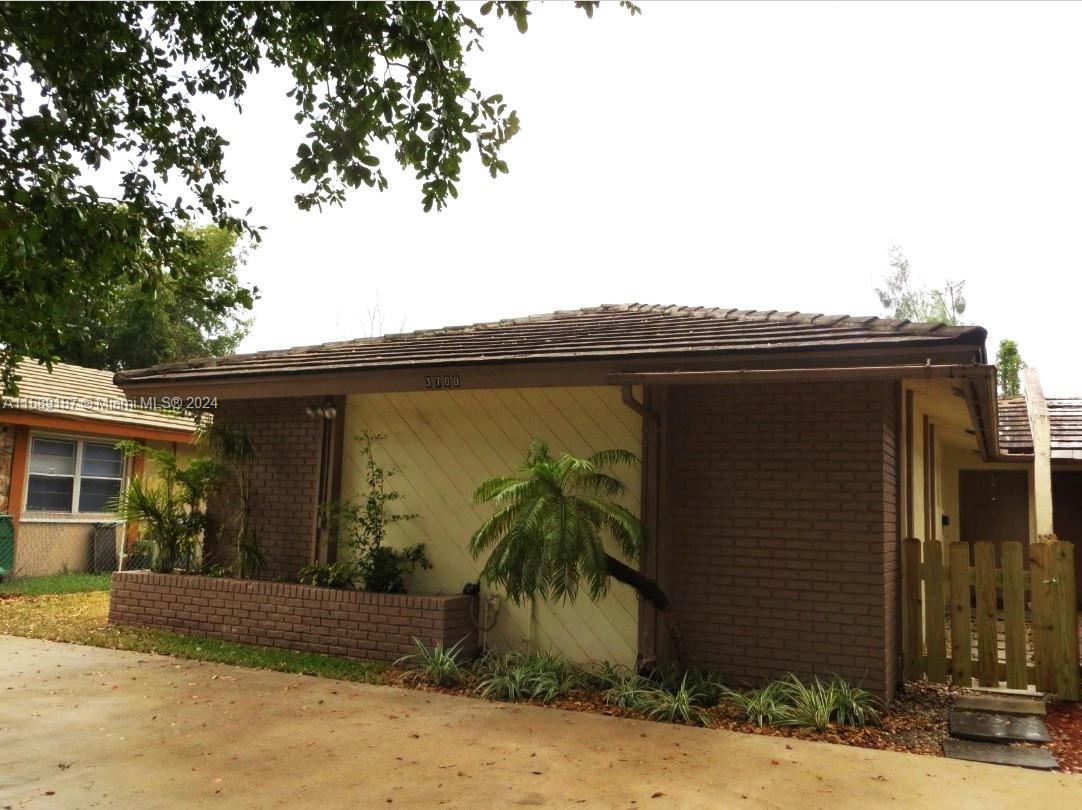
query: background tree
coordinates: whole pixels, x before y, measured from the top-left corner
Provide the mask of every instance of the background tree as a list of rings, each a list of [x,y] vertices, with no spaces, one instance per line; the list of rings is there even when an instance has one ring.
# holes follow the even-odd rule
[[[1021,386],[1020,373],[1025,364],[1022,360],[1018,347],[1015,341],[1008,339],[1002,339],[999,345],[996,362],[999,380],[999,392],[1001,396],[1018,396],[1021,392]]]
[[[959,325],[966,308],[964,293],[965,282],[945,281],[943,289],[928,289],[913,277],[908,260],[899,246],[893,246],[888,252],[891,270],[884,279],[884,287],[875,289],[882,306],[890,311],[893,317],[918,322],[927,322]]]
[[[383,166],[390,159],[419,178],[424,209],[440,208],[457,195],[463,156],[473,148],[492,177],[509,170],[500,150],[519,129],[519,118],[499,94],[481,93],[466,69],[465,54],[480,47],[484,30],[457,2],[305,3],[60,2],[0,4],[0,316],[0,382],[11,391],[14,365],[22,355],[50,362],[69,327],[69,313],[128,282],[156,286],[155,268],[169,267],[176,279],[196,277],[185,223],[196,217],[238,234],[258,235],[226,193],[225,140],[195,107],[201,96],[231,101],[239,109],[251,75],[268,65],[289,71],[295,120],[306,129],[291,171],[303,187],[294,199],[303,210],[341,203],[349,189],[388,186]],[[530,12],[525,2],[485,2],[477,12],[510,19],[525,33]],[[117,166],[120,178],[101,187],[96,169]],[[577,2],[590,15],[599,3]]]
[[[545,442],[534,440],[518,476],[495,477],[480,484],[473,495],[477,503],[493,502],[498,509],[471,537],[468,548],[474,557],[489,552],[480,576],[484,583],[501,586],[511,600],[520,603],[535,597],[574,601],[583,582],[594,600],[606,594],[610,577],[632,587],[660,610],[667,610],[671,602],[657,583],[604,550],[604,537],[611,537],[626,560],[637,564],[645,545],[645,530],[637,518],[615,500],[627,492],[623,482],[604,471],[618,464],[638,466],[637,456],[625,450],[607,450],[582,458],[566,453],[554,458]]]
[[[254,291],[242,286],[237,276],[245,254],[237,251],[238,234],[212,226],[200,228],[184,226],[194,249],[187,274],[178,275],[169,267],[155,269],[156,283],[123,280],[112,289],[102,289],[92,297],[83,298],[68,315],[68,329],[60,333],[55,351],[58,360],[94,368],[122,369],[144,367],[164,362],[234,353],[252,323],[242,315],[252,308]]]

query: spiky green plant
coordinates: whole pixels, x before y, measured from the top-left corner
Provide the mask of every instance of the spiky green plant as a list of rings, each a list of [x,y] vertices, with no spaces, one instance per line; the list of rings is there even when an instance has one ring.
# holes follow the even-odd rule
[[[515,700],[532,699],[547,703],[574,690],[586,687],[589,682],[589,675],[553,652],[529,653],[511,653],[501,656],[490,656],[482,660],[480,667],[482,675],[477,691],[482,697],[504,700]]]
[[[640,704],[649,719],[659,720],[672,723],[681,723],[697,725],[708,725],[709,719],[702,706],[705,697],[700,686],[689,682],[686,674],[678,686],[674,689],[657,688],[647,691]]]
[[[417,678],[433,685],[448,687],[461,684],[467,673],[459,660],[465,639],[461,640],[450,647],[445,647],[441,641],[429,648],[420,639],[413,637],[415,651],[394,661],[396,666],[407,664],[413,667]]]
[[[771,682],[760,688],[741,692],[726,690],[726,696],[743,709],[749,721],[760,725],[786,725],[806,727],[822,731],[832,723],[861,726],[876,722],[879,717],[875,699],[871,694],[835,675],[825,680],[815,677],[804,681],[793,673],[784,678]]]
[[[634,673],[629,673],[624,676],[614,680],[604,692],[603,696],[606,703],[613,706],[626,709],[643,710],[647,703],[650,693],[656,689],[650,680]]]
[[[786,694],[781,681],[773,681],[760,688],[743,692],[729,689],[725,690],[724,695],[735,703],[743,710],[747,720],[759,726],[784,724],[789,719],[789,708],[786,701]]]
[[[835,707],[835,693],[831,683],[823,681],[816,677],[806,682],[791,674],[783,684],[788,711],[787,716],[782,724],[813,728],[819,731],[825,730],[830,724]]]
[[[634,563],[640,559],[646,536],[641,521],[615,500],[626,493],[625,484],[605,471],[615,465],[637,466],[638,458],[627,450],[605,450],[584,458],[567,453],[553,458],[545,441],[533,441],[519,475],[496,477],[483,482],[474,493],[476,503],[495,503],[497,510],[470,538],[469,549],[474,558],[489,552],[480,577],[487,584],[501,587],[510,599],[520,604],[534,597],[574,601],[583,583],[592,599],[599,599],[607,592],[610,576],[635,588],[663,611],[670,601],[656,583],[606,552],[603,539],[611,537],[624,557]]]
[[[877,706],[878,702],[874,696],[865,690],[846,681],[839,676],[835,675],[832,680],[832,684],[834,692],[834,718],[837,723],[861,727],[878,722],[880,716]]]

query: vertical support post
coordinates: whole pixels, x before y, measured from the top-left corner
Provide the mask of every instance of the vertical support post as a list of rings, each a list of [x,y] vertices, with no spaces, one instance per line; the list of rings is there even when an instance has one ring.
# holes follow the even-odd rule
[[[1025,378],[1025,397],[1034,453],[1033,480],[1037,541],[1051,541],[1054,537],[1050,437],[1050,425],[1047,405],[1036,369],[1027,366]]]

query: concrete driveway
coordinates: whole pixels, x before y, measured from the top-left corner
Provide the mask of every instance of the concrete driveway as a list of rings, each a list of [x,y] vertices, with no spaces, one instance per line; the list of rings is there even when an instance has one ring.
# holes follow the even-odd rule
[[[940,807],[1082,807],[1082,778],[955,762],[941,759],[650,723],[184,661],[169,658],[0,636],[0,807],[364,807],[387,806],[486,808],[510,806],[671,807]]]

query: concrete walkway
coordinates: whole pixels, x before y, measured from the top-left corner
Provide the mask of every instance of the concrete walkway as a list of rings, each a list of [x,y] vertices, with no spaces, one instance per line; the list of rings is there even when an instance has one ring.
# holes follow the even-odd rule
[[[1082,778],[947,760],[477,701],[468,699],[0,636],[0,807],[364,807],[386,806],[483,808],[508,806],[886,808],[1082,807]]]

